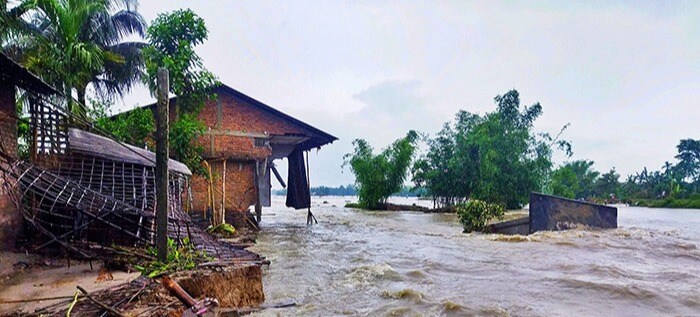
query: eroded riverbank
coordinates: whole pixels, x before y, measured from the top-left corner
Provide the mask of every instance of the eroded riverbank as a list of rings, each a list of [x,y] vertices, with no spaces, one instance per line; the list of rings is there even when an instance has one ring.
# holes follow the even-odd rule
[[[255,316],[298,315],[329,315],[406,316],[425,315],[546,316],[599,315],[640,316],[694,315],[700,313],[700,251],[698,247],[700,213],[692,211],[631,208],[620,207],[620,229],[601,231],[542,232],[527,237],[477,234],[462,234],[454,215],[404,212],[368,212],[341,208],[349,198],[335,197],[313,198],[314,212],[320,223],[312,227],[305,227],[306,211],[290,211],[282,207],[284,198],[276,197],[267,215],[263,219],[264,228],[253,251],[268,257],[273,263],[264,273],[264,286],[267,302],[297,302],[298,307],[260,312]]]

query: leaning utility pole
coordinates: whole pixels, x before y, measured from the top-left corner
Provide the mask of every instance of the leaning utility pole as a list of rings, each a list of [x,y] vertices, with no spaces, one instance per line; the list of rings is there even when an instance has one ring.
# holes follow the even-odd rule
[[[169,190],[168,186],[169,174],[168,168],[169,152],[169,140],[168,136],[169,124],[169,101],[168,97],[169,89],[169,73],[167,69],[163,68],[159,68],[157,74],[157,96],[158,100],[157,105],[156,128],[156,167],[155,171],[156,199],[156,235],[157,257],[159,261],[163,262],[167,261],[168,243],[167,231],[168,223]]]

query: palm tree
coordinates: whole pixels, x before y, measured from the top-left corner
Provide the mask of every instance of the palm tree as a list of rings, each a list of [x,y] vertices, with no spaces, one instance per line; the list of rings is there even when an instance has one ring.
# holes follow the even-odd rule
[[[21,5],[30,7],[34,14],[31,21],[38,31],[41,39],[28,41],[23,48],[23,63],[27,67],[64,92],[67,97],[76,93],[78,102],[73,102],[68,98],[68,109],[76,115],[85,117],[86,113],[86,94],[88,86],[92,84],[99,97],[106,98],[121,96],[140,81],[143,70],[143,61],[140,50],[147,44],[143,42],[127,42],[123,39],[135,35],[144,39],[146,28],[146,24],[142,16],[136,12],[137,0],[24,0]]]
[[[28,36],[37,35],[38,31],[32,24],[24,20],[23,17],[31,10],[32,6],[30,2],[24,2],[13,6],[8,3],[8,0],[0,0],[0,45],[3,49],[3,52],[11,57],[17,58],[17,48],[19,43]]]

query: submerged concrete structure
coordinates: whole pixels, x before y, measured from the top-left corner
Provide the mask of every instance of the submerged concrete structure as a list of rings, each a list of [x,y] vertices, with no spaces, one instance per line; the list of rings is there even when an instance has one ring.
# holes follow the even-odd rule
[[[613,207],[548,195],[533,192],[530,196],[529,216],[512,220],[495,223],[488,227],[488,231],[493,233],[526,235],[545,230],[554,231],[588,227],[593,228],[617,228],[617,208]]]
[[[617,228],[617,208],[603,205],[596,204],[536,193],[531,193],[530,200],[529,223],[529,232],[532,233],[543,230],[549,230],[554,231],[578,228],[582,227],[603,228]]]

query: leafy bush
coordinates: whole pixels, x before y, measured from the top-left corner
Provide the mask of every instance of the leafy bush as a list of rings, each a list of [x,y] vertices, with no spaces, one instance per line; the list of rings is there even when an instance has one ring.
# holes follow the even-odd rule
[[[465,232],[478,231],[483,231],[486,227],[487,223],[492,219],[501,219],[504,217],[505,211],[504,207],[496,204],[492,204],[479,200],[470,200],[465,203],[457,205],[456,212]]]
[[[202,155],[204,148],[200,143],[198,139],[203,135],[206,129],[206,125],[198,118],[196,114],[182,114],[180,119],[174,122],[170,127],[169,135],[170,141],[170,157],[183,163],[188,166],[193,173],[200,175],[206,175],[206,171],[202,164]]]
[[[407,172],[414,155],[419,134],[411,129],[405,137],[397,140],[380,153],[374,154],[373,149],[366,140],[361,139],[353,140],[354,152],[345,155],[343,166],[348,165],[355,176],[358,190],[359,204],[364,209],[379,209],[386,201],[389,196],[401,190],[405,180]]]
[[[226,223],[223,223],[216,226],[209,226],[206,230],[208,233],[213,234],[225,236],[231,236],[235,234],[236,233],[236,229],[230,224]]]
[[[178,246],[174,239],[168,239],[168,251],[166,263],[156,260],[151,261],[141,266],[137,265],[133,266],[144,275],[153,278],[166,273],[194,269],[199,263],[210,259],[204,252],[197,250],[193,243],[187,238],[183,238],[182,245]],[[148,255],[155,257],[157,256],[157,249],[150,246],[147,250]]]
[[[139,107],[112,117],[108,113],[112,105],[101,103],[95,100],[91,100],[93,109],[90,114],[94,121],[95,126],[103,132],[108,132],[118,141],[131,144],[141,148],[147,147],[153,149],[154,142],[153,137],[155,130],[155,120],[152,111],[148,109]]]
[[[359,209],[363,207],[358,203],[348,203],[343,207],[348,208],[354,208]]]

